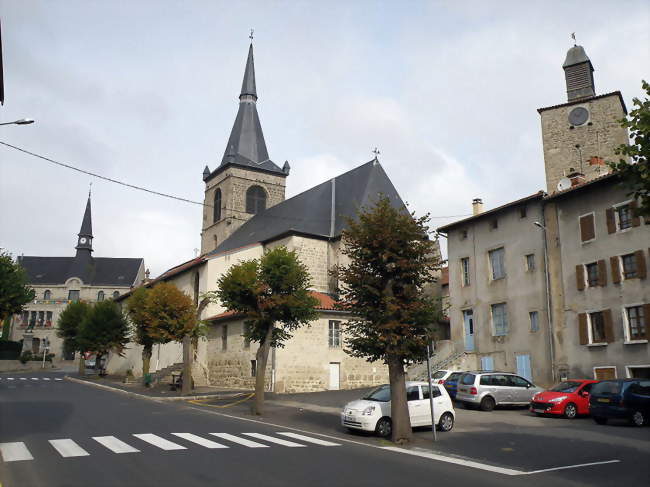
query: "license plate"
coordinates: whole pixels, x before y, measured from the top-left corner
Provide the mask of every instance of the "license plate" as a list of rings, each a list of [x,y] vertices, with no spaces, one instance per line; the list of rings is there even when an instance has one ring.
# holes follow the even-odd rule
[[[533,409],[533,412],[539,413],[543,413],[546,411],[542,409]]]
[[[597,401],[600,402],[604,403],[608,403],[611,401],[608,399],[602,398],[598,398]]]

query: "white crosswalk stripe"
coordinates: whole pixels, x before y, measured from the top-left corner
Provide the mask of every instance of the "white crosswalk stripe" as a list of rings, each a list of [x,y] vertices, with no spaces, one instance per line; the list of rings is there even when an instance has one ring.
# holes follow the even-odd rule
[[[52,379],[48,378],[43,378],[44,381],[49,381]]]
[[[273,443],[275,443],[283,446],[292,447],[307,447],[304,445],[289,441],[281,439],[258,433],[242,433],[242,434]]]
[[[228,446],[220,444],[216,442],[201,437],[191,433],[173,433],[171,434],[186,440],[211,449],[220,448],[229,448]]]
[[[9,443],[0,443],[0,454],[4,462],[8,462],[29,460],[33,460],[33,457],[23,442],[11,442]]]
[[[139,452],[141,451],[129,445],[124,442],[113,436],[103,436],[101,437],[91,437],[96,441],[107,448],[115,453],[128,453]]]
[[[56,381],[61,381],[64,379],[58,378],[53,379]]]
[[[21,376],[20,380],[28,380],[26,378],[22,377]]]
[[[15,380],[13,377],[12,378],[8,378],[7,380],[11,380],[11,381]]]
[[[335,443],[315,438],[310,437],[303,435],[290,432],[278,432],[277,434],[289,437],[294,439],[303,441],[323,446],[342,446],[338,443]]]
[[[210,434],[241,445],[252,448],[267,448],[270,446],[243,438],[238,437],[234,435],[226,433],[210,433]]]
[[[71,439],[58,439],[56,440],[49,440],[49,442],[59,453],[63,457],[72,457],[87,456],[90,454],[82,448]]]
[[[175,450],[188,449],[185,447],[174,443],[154,434],[134,434],[134,436],[148,443],[164,450]]]

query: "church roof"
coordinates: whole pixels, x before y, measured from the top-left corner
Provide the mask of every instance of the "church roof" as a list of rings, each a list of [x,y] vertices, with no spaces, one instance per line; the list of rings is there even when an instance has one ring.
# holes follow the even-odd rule
[[[85,285],[102,286],[128,287],[135,284],[139,269],[143,262],[143,258],[91,258],[88,264],[81,271],[76,264],[76,257],[56,257],[22,256],[18,258],[19,264],[27,271],[29,284],[40,285],[49,284],[53,285],[65,283],[70,277],[79,277]]]
[[[571,66],[585,62],[591,62],[585,51],[583,47],[578,45],[574,45],[573,47],[568,50],[565,60],[563,64],[563,68]]]
[[[288,234],[299,234],[322,238],[335,238],[341,235],[342,230],[346,228],[346,217],[356,218],[357,212],[360,208],[373,204],[381,193],[386,195],[396,207],[405,208],[405,205],[379,162],[375,159],[267,209],[257,214],[245,223],[208,255],[216,255],[256,243],[269,241]]]
[[[91,199],[89,194],[83,218],[82,223],[79,234],[81,236],[92,236],[92,230],[91,207]]]

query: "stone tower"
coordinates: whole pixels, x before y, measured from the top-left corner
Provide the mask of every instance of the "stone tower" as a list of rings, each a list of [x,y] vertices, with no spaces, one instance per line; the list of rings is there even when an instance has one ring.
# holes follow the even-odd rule
[[[203,173],[203,179],[205,183],[205,194],[201,240],[201,254],[212,251],[246,221],[256,214],[283,201],[285,197],[285,181],[290,169],[287,162],[281,169],[269,158],[256,106],[257,98],[253,53],[253,46],[251,42],[242,85],[238,112],[220,165],[213,172],[206,166]]]
[[[548,193],[557,192],[560,179],[572,176],[574,181],[593,179],[609,172],[605,161],[618,160],[619,156],[614,155],[614,148],[621,144],[628,144],[628,130],[621,127],[618,121],[626,116],[627,111],[620,91],[596,96],[593,74],[594,69],[590,60],[582,46],[574,45],[568,52],[563,66],[567,91],[567,103],[538,109],[541,119],[543,146],[547,188]]]

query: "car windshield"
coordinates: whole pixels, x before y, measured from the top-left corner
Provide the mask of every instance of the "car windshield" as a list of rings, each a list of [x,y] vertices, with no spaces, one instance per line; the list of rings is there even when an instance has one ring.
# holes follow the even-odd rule
[[[445,370],[437,370],[432,376],[433,379],[439,379],[443,377],[448,372]]]
[[[378,401],[382,402],[386,402],[390,401],[390,385],[384,385],[372,391],[362,399],[367,400]]]
[[[580,382],[568,381],[564,381],[554,387],[549,391],[568,393],[573,393],[579,388],[582,383]]]
[[[594,395],[602,394],[603,395],[612,395],[619,394],[621,390],[621,385],[619,382],[611,381],[604,381],[594,385],[591,394]]]

